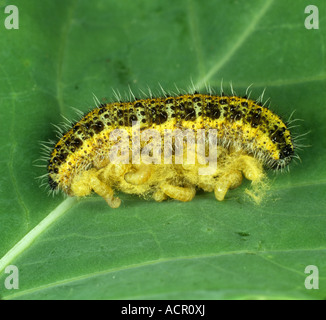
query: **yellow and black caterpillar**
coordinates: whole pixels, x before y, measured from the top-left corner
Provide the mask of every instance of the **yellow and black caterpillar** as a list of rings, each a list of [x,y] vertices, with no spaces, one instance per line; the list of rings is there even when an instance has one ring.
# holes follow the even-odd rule
[[[111,207],[118,207],[121,201],[113,196],[113,188],[129,193],[152,196],[156,201],[161,201],[169,197],[183,201],[190,201],[195,194],[196,187],[208,191],[214,191],[217,200],[223,200],[227,190],[240,185],[243,175],[254,182],[261,181],[264,176],[262,166],[274,169],[283,168],[289,164],[294,155],[294,146],[290,131],[280,117],[260,103],[245,97],[195,93],[192,94],[141,99],[130,102],[118,102],[102,104],[88,113],[65,133],[53,148],[48,164],[48,178],[51,189],[60,189],[72,196],[85,196],[94,191],[104,197]],[[160,163],[132,163],[132,143],[130,138],[127,160],[122,163],[112,162],[108,156],[111,150],[123,137],[112,142],[111,135],[114,130],[124,130],[131,138],[135,122],[139,127],[140,134],[147,129],[155,130],[163,136],[164,132],[176,130],[193,130],[195,137],[199,130],[207,132],[212,129],[216,130],[217,163],[216,170],[205,175],[198,174],[198,169],[208,166],[197,157],[194,163],[164,163],[164,155]],[[202,142],[207,148],[208,142],[208,134]],[[140,142],[140,151],[146,146],[146,141]],[[189,142],[184,141],[184,157]],[[164,141],[158,147],[163,154]],[[175,155],[175,146],[171,150],[173,158]]]

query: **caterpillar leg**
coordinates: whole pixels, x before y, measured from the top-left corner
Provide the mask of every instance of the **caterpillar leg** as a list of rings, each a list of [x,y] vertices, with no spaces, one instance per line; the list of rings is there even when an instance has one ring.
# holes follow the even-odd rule
[[[130,172],[126,173],[124,177],[125,181],[131,184],[135,185],[139,185],[144,183],[149,180],[150,177],[152,173],[151,167],[148,165],[140,165],[137,171],[135,172]]]
[[[190,201],[194,198],[196,192],[194,187],[184,187],[174,186],[167,183],[164,183],[160,185],[160,189],[164,192],[163,193],[173,199],[185,202]]]
[[[80,176],[77,176],[73,181],[71,185],[71,195],[80,196],[84,196],[88,195],[93,191],[103,197],[108,204],[112,208],[117,208],[121,205],[121,201],[118,197],[114,197],[114,193],[111,187],[103,182],[98,178],[98,170],[93,169],[82,172],[84,173]]]
[[[242,181],[242,173],[238,170],[233,170],[235,171],[230,171],[229,173],[224,175],[220,177],[214,188],[214,190],[215,196],[218,201],[223,201],[228,190],[231,189],[235,188],[241,185]]]

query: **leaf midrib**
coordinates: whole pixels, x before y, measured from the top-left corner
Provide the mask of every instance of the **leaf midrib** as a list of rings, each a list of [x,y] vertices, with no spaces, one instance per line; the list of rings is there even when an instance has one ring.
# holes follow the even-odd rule
[[[77,202],[77,198],[69,198],[65,200],[51,212],[31,230],[6,253],[0,260],[0,273],[16,258],[30,246],[39,236],[59,219],[63,215]]]

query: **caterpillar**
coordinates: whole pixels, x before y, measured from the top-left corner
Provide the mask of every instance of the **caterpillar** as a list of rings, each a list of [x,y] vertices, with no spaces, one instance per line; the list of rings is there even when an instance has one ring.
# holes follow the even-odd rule
[[[216,199],[222,201],[228,190],[238,187],[242,183],[243,176],[258,186],[265,178],[264,167],[276,170],[286,167],[291,161],[295,154],[293,139],[287,124],[260,101],[256,101],[244,96],[207,93],[203,94],[196,92],[190,94],[166,95],[159,97],[147,97],[131,101],[100,104],[84,116],[62,135],[51,151],[47,166],[49,187],[53,190],[62,190],[69,196],[86,196],[94,192],[103,197],[111,208],[120,207],[121,200],[113,194],[115,189],[127,193],[136,194],[159,201],[171,198],[181,201],[191,201],[195,195],[197,189],[202,189],[208,192],[214,191]],[[215,147],[215,153],[208,150]]]

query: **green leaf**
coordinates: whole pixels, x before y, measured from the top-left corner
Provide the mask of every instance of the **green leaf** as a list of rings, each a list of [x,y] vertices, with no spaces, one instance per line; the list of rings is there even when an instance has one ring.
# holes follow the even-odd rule
[[[326,295],[326,211],[325,103],[326,99],[325,35],[325,1],[313,1],[319,10],[319,29],[306,29],[304,25],[306,0],[293,1],[290,6],[281,0],[251,1],[133,1],[28,1],[16,0],[15,4],[19,10],[19,30],[8,30],[0,23],[1,171],[0,250],[0,296],[4,299],[209,299],[323,299]],[[192,82],[204,90],[207,82],[219,92],[222,78],[226,92],[231,81],[235,91],[242,95],[251,83],[252,97],[257,98],[266,87],[265,98],[271,97],[271,108],[286,119],[295,110],[295,117],[303,120],[295,130],[299,135],[310,131],[302,143],[310,146],[298,152],[303,162],[291,165],[290,171],[277,174],[270,172],[271,186],[268,197],[261,206],[255,205],[244,196],[245,185],[228,193],[225,202],[217,202],[212,193],[199,192],[189,204],[170,201],[159,203],[121,194],[123,202],[120,208],[113,210],[97,195],[82,199],[66,198],[62,195],[48,196],[35,178],[46,173],[45,169],[33,166],[33,161],[40,157],[39,141],[56,139],[52,123],[57,124],[62,121],[61,114],[70,119],[76,118],[72,106],[86,112],[93,106],[93,93],[102,101],[113,101],[112,88],[123,93],[132,90],[151,88],[153,92],[159,92],[159,82],[165,90],[175,90],[175,86],[186,89]],[[319,289],[305,289],[305,267],[313,264],[319,269]],[[7,289],[4,283],[9,274],[5,273],[7,265],[16,265],[19,271],[19,289]],[[0,21],[8,16],[1,7]]]

